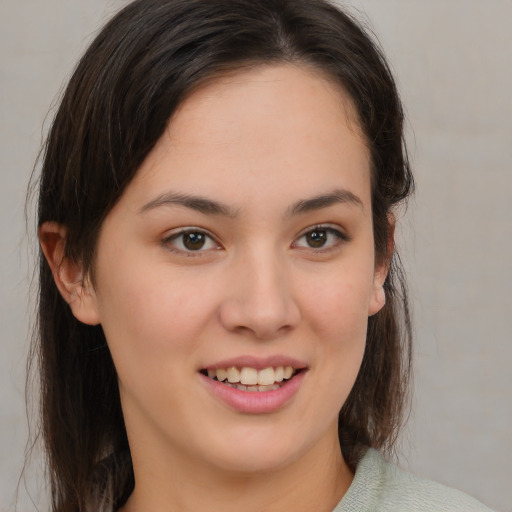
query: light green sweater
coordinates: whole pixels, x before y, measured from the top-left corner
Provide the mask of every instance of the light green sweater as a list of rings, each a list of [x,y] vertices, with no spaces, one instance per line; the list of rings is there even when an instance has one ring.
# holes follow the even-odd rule
[[[355,476],[350,488],[332,512],[492,512],[488,508],[464,493],[418,477],[401,470],[386,461],[380,453],[370,448],[357,466]]]

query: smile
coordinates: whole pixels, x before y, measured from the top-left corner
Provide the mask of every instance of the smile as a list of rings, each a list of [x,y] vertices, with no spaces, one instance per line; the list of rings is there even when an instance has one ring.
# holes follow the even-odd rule
[[[240,368],[233,366],[233,367],[204,370],[200,373],[212,379],[222,383],[228,386],[242,391],[257,392],[277,390],[287,381],[299,371],[291,366],[286,366],[268,367],[260,370],[250,367],[244,367]]]

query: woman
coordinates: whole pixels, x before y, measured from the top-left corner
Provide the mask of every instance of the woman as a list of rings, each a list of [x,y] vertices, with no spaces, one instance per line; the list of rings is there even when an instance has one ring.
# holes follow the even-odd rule
[[[410,195],[413,183],[402,138],[402,110],[393,79],[382,55],[355,21],[321,0],[166,0],[139,0],[128,5],[103,29],[80,62],[68,86],[46,143],[39,198],[39,234],[42,248],[39,322],[43,427],[49,462],[54,510],[298,510],[486,510],[467,496],[398,472],[378,452],[391,452],[406,404],[410,359],[410,330],[406,296],[393,243],[396,207]]]

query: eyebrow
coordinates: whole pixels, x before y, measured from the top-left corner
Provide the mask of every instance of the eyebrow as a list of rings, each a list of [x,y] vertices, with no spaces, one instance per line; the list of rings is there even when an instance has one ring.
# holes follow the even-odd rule
[[[147,203],[138,211],[142,213],[164,206],[172,206],[176,205],[181,206],[195,210],[206,215],[218,215],[233,218],[237,217],[239,211],[223,203],[200,196],[173,192],[169,192],[160,195]],[[351,204],[363,208],[363,203],[361,199],[351,192],[345,189],[336,189],[329,193],[322,194],[306,199],[299,200],[288,208],[285,217],[288,217],[326,208],[336,204]]]
[[[345,189],[339,188],[329,193],[323,194],[306,199],[297,201],[296,203],[289,208],[286,215],[291,216],[329,207],[336,204],[350,204],[363,209],[363,203],[361,199],[351,192]]]
[[[233,218],[237,216],[238,211],[231,208],[223,203],[200,196],[178,193],[170,192],[162,194],[144,205],[140,210],[141,213],[163,206],[171,206],[175,205],[182,206],[195,210],[207,215],[216,215],[225,216]]]

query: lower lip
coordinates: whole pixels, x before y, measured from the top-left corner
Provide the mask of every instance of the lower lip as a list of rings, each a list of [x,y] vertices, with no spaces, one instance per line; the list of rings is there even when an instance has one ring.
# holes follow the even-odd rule
[[[201,374],[199,374],[212,393],[223,402],[230,407],[242,413],[258,414],[271,413],[277,411],[290,401],[299,389],[306,372],[304,369],[287,381],[278,389],[267,391],[258,391],[256,392],[244,391],[234,388]]]

